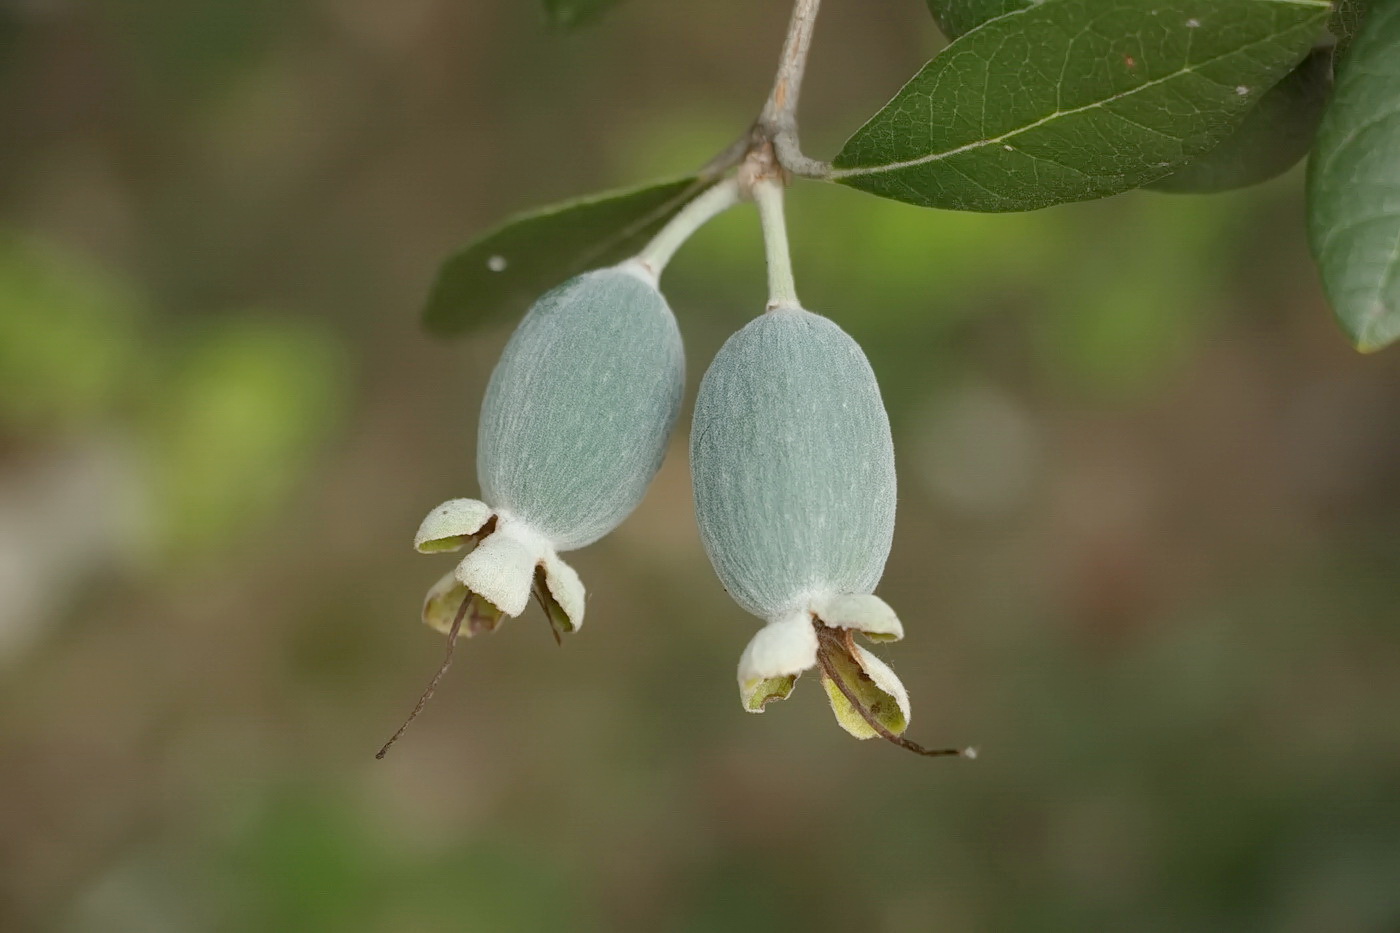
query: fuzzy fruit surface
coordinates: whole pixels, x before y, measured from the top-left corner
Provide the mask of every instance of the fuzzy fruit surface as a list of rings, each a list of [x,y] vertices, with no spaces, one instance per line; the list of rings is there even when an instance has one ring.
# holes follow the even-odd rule
[[[637,506],[661,463],[681,402],[684,383],[684,350],[675,318],[657,287],[623,268],[613,267],[579,275],[539,298],[514,332],[489,382],[479,425],[478,473],[484,499],[498,510],[520,518],[563,551],[588,545],[614,528]]]
[[[696,403],[691,438],[692,473],[699,528],[714,568],[732,597],[749,612],[768,619],[804,606],[811,596],[871,593],[879,580],[890,548],[895,515],[896,485],[893,449],[888,420],[874,374],[860,346],[834,322],[798,307],[767,312],[730,337],[704,375]]]

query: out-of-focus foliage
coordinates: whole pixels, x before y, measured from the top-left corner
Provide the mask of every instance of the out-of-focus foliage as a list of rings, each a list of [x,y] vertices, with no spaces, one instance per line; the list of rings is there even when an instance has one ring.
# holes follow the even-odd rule
[[[1215,199],[1141,194],[1026,214],[960,216],[798,182],[788,194],[799,294],[861,341],[881,381],[900,468],[899,522],[880,595],[900,608],[907,634],[894,661],[913,701],[911,739],[981,747],[978,762],[930,762],[841,732],[814,681],[757,717],[738,708],[734,667],[754,625],[716,583],[697,538],[681,438],[639,511],[603,542],[569,556],[589,583],[589,625],[558,650],[540,613],[460,648],[434,703],[384,762],[372,759],[441,659],[442,638],[418,623],[419,597],[453,560],[414,554],[411,537],[425,510],[451,496],[473,496],[475,417],[505,327],[446,344],[425,336],[415,318],[438,263],[470,232],[535,203],[692,170],[739,132],[768,88],[788,9],[751,0],[645,4],[567,39],[543,29],[538,5],[508,0],[125,6],[3,5],[18,30],[0,70],[0,216],[6,218],[0,296],[41,295],[42,305],[0,304],[0,929],[110,933],[209,930],[454,933],[1093,930],[1389,931],[1400,925],[1400,483],[1400,356],[1358,357],[1332,325],[1303,245],[1301,172]],[[941,41],[921,4],[825,3],[803,104],[804,142],[824,157]],[[763,308],[764,274],[756,217],[741,206],[680,251],[663,282],[687,340],[691,386],[725,338]],[[172,25],[217,15],[248,52],[226,57],[222,35]]]
[[[142,92],[165,106],[204,106],[269,54],[294,21],[302,0],[203,0],[197,4],[176,0],[100,0],[93,4],[94,21],[110,35],[110,49],[129,70],[129,76],[140,82]]]
[[[162,562],[216,553],[266,517],[303,480],[311,455],[333,430],[343,403],[344,367],[333,338],[315,327],[263,313],[231,315],[220,321],[176,329],[163,341],[155,338],[132,288],[73,255],[10,235],[0,241],[0,425],[5,433],[30,444],[61,436],[74,443],[85,432],[115,434],[136,451],[147,517],[142,522]]]
[[[138,303],[123,285],[79,258],[6,232],[0,234],[0,381],[0,422],[6,430],[24,434],[67,430],[116,412],[130,372],[139,365],[138,332],[141,317]]]
[[[1193,199],[1167,205],[1147,198],[1097,212],[1103,223],[1081,225],[1072,241],[1077,249],[1092,248],[1102,263],[1084,267],[1045,296],[1046,306],[1034,323],[1045,366],[1059,381],[1102,397],[1133,397],[1141,390],[1161,386],[1181,362],[1209,333],[1223,303],[1222,292],[1229,285],[1219,258],[1246,222],[1238,215],[1250,205],[1244,200]]]
[[[223,904],[241,928],[317,930],[368,929],[534,931],[550,929],[588,931],[593,928],[586,905],[570,887],[565,872],[509,838],[466,838],[430,856],[395,850],[360,814],[353,800],[326,798],[318,789],[291,786],[271,796],[210,867],[242,882],[242,888],[255,894],[248,902]]]
[[[551,27],[562,30],[569,30],[594,22],[620,1],[618,0],[543,0],[546,17]]]
[[[309,458],[335,429],[340,413],[341,361],[330,338],[318,330],[261,313],[220,320],[180,339],[181,345],[149,391],[153,395],[145,429],[149,437],[153,490],[159,536],[170,560],[201,554],[268,517],[298,482],[304,481]]]

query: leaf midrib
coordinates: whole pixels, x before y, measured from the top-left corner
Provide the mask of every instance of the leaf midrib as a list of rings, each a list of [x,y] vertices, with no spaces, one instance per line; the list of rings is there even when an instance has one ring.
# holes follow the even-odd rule
[[[1058,118],[1085,112],[1126,99],[1139,92],[1165,83],[1218,61],[1244,52],[1252,48],[1275,41],[1279,33],[1266,39],[1262,39],[1210,58],[1183,67],[1167,75],[1148,81],[1129,90],[1070,110],[1058,110],[1040,119],[997,137],[975,141],[955,148],[900,162],[833,170],[829,177],[834,180],[896,171],[934,163],[963,153],[998,144],[1038,128]],[[1297,5],[1311,6],[1315,4],[1301,2]]]

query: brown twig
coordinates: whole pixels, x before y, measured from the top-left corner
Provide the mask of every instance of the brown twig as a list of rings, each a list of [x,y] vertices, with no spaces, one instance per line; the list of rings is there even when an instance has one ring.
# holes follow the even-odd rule
[[[763,137],[772,143],[779,161],[786,170],[798,176],[820,178],[830,175],[831,165],[805,156],[800,149],[796,109],[821,0],[796,0],[773,87],[758,120],[757,125]]]

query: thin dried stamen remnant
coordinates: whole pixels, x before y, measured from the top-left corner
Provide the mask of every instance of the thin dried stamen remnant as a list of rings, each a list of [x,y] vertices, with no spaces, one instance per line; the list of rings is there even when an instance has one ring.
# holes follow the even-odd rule
[[[562,646],[562,633],[572,630],[567,615],[549,590],[544,566],[537,566],[532,591],[537,603],[548,619],[551,632],[557,645]]]
[[[825,676],[840,692],[855,710],[878,735],[895,745],[919,755],[931,757],[961,757],[972,759],[977,757],[976,749],[970,747],[959,749],[929,749],[890,731],[854,692],[837,669],[834,655],[852,659],[855,655],[852,630],[846,629],[833,629],[816,620],[815,624],[818,637],[818,662]]]
[[[464,619],[477,599],[469,593],[463,600],[455,616],[449,632],[445,657],[442,663],[410,714],[400,727],[375,755],[376,759],[383,759],[390,749],[405,732],[430,701],[436,689],[452,662],[456,642]],[[473,631],[476,627],[477,614],[473,612]]]

